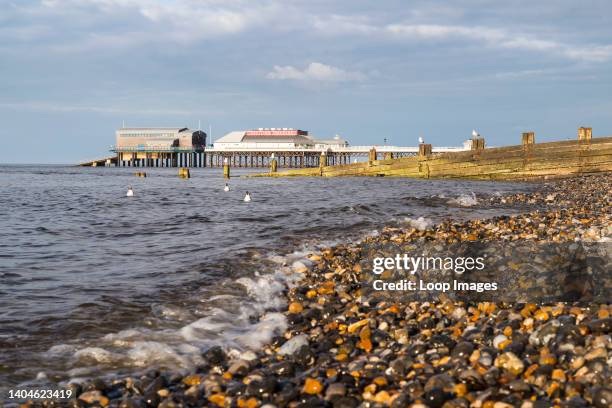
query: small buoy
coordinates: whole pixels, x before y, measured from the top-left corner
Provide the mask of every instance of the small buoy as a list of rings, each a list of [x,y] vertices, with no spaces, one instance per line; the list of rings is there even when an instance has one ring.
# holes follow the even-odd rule
[[[129,186],[126,194],[127,197],[131,197],[135,195],[134,194],[133,190],[131,186]]]
[[[228,184],[226,182],[224,189],[225,193],[226,192],[230,191],[230,188]]]
[[[247,191],[245,196],[244,199],[245,202],[249,202],[251,201],[251,197],[249,192]]]

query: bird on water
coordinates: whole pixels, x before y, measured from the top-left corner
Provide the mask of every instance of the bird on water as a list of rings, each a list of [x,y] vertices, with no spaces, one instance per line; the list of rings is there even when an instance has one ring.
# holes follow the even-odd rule
[[[247,191],[244,198],[244,202],[250,202],[251,200],[251,196],[249,192]]]
[[[134,196],[134,192],[131,186],[128,186],[128,189],[126,195],[127,197],[131,197]]]
[[[224,187],[224,191],[226,192],[230,191],[230,188],[228,184],[226,183]]]

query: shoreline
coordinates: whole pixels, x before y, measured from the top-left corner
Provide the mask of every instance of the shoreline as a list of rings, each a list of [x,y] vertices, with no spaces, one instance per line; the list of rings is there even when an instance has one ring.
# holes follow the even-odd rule
[[[609,351],[612,308],[608,305],[514,305],[485,302],[469,305],[444,299],[433,302],[369,302],[362,299],[358,275],[364,273],[357,259],[359,248],[370,243],[392,242],[455,241],[487,241],[510,242],[525,240],[548,242],[595,241],[608,239],[612,235],[609,192],[612,188],[612,177],[607,174],[546,182],[537,192],[493,198],[501,203],[550,204],[551,210],[460,222],[447,221],[425,228],[386,228],[377,236],[368,237],[356,244],[339,245],[310,256],[297,271],[303,275],[299,284],[288,291],[287,331],[257,353],[248,352],[234,360],[217,346],[203,353],[206,363],[194,373],[186,376],[154,371],[140,379],[120,378],[108,383],[96,380],[73,387],[80,399],[63,404],[74,406],[142,406],[226,406],[251,407],[312,406],[355,407],[365,402],[374,407],[432,406],[461,407],[468,406],[502,408],[511,406],[540,407],[555,403],[570,406],[608,406],[612,398],[612,390],[595,385],[610,383]],[[560,344],[550,339],[561,336]]]

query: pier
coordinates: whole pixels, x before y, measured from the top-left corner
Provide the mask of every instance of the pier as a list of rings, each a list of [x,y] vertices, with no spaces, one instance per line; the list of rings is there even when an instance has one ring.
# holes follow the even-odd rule
[[[272,159],[276,158],[279,168],[315,168],[320,166],[320,160],[322,155],[326,156],[326,165],[344,165],[363,158],[368,158],[371,152],[375,150],[377,157],[374,159],[411,157],[417,155],[420,147],[374,146],[358,146],[338,147],[325,149],[309,148],[289,148],[259,147],[242,147],[233,149],[209,147],[201,150],[189,149],[156,147],[142,148],[113,148],[117,155],[112,157],[80,163],[81,166],[94,165],[103,165],[108,160],[120,167],[222,167],[226,158],[231,167],[244,168],[269,168]],[[432,147],[433,153],[454,152],[464,151],[470,149],[465,147]]]
[[[419,154],[419,146],[358,145],[352,146],[338,135],[328,140],[317,139],[309,135],[308,131],[290,128],[262,128],[228,133],[210,145],[206,145],[207,134],[200,130],[192,131],[187,128],[122,128],[116,131],[116,144],[109,149],[115,156],[78,163],[82,166],[155,167],[179,167],[188,168],[211,167],[222,167],[226,162],[230,167],[243,168],[269,168],[274,159],[279,168],[293,169],[308,168],[318,168],[322,165],[329,166],[347,165],[353,162],[412,157]],[[434,153],[460,152],[471,149],[469,143],[465,143],[461,147],[431,147]]]

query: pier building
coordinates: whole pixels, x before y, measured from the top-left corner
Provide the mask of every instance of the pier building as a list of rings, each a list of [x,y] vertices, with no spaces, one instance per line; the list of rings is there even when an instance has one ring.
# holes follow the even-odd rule
[[[249,130],[233,131],[216,140],[212,145],[206,145],[207,134],[199,130],[194,131],[187,128],[122,128],[116,131],[116,145],[111,147],[114,157],[80,162],[81,166],[94,166],[111,165],[137,167],[220,167],[227,163],[232,167],[269,167],[274,158],[278,167],[291,168],[304,168],[347,164],[356,161],[371,161],[379,158],[399,158],[417,155],[421,146],[402,146],[372,145],[353,146],[346,140],[338,136],[328,139],[317,139],[304,130],[289,128],[261,128]],[[470,150],[469,143],[459,147],[429,147],[433,153],[437,153]]]
[[[347,163],[351,160],[348,152],[338,151],[349,146],[349,142],[337,136],[330,140],[318,140],[311,136],[308,131],[291,128],[257,128],[259,129],[236,131],[230,132],[214,142],[212,149],[208,149],[210,166],[220,166],[226,158],[232,167],[267,167],[274,156],[280,167],[314,167],[319,166],[321,153],[327,154],[327,162],[336,164]]]
[[[206,133],[200,130],[191,130],[187,128],[122,128],[116,131],[116,144],[110,149],[117,154],[116,162],[117,166],[148,167],[204,167],[206,163],[205,159]]]

